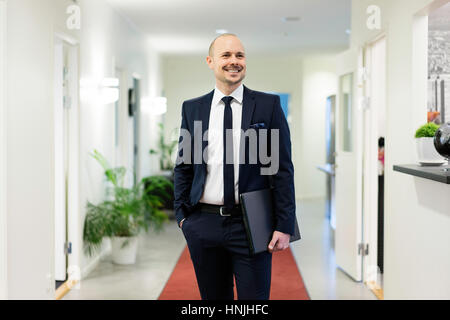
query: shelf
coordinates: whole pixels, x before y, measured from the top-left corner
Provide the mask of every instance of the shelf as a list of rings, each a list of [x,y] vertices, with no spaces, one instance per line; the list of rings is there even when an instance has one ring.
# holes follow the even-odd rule
[[[394,171],[400,172],[418,177],[435,181],[447,184],[450,184],[450,165],[434,166],[408,165],[394,165]],[[449,171],[445,171],[446,168]]]

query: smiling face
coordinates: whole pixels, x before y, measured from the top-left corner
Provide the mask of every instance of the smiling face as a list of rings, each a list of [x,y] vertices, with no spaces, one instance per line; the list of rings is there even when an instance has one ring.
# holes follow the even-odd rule
[[[210,54],[207,58],[208,67],[214,71],[217,87],[226,94],[230,94],[236,88],[240,85],[245,76],[246,70],[246,60],[243,46],[240,40],[235,35],[225,35],[217,38],[210,50]]]

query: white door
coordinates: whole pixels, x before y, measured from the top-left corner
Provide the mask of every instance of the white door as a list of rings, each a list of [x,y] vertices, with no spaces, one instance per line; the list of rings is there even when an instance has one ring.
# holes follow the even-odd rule
[[[79,143],[78,108],[78,47],[67,42],[58,35],[55,39],[54,62],[54,105],[55,155],[55,259],[55,281],[66,281],[68,276],[73,279],[79,278],[79,250],[81,246],[80,240],[79,211],[79,154],[78,147]]]
[[[363,250],[361,246],[362,240],[362,112],[358,104],[360,88],[358,84],[358,65],[361,60],[360,53],[356,50],[348,50],[337,57],[337,71],[339,84],[338,88],[336,120],[336,163],[335,176],[336,216],[335,248],[337,266],[356,281],[362,281],[362,256]]]
[[[54,119],[55,131],[55,280],[60,281],[65,281],[67,267],[65,250],[65,246],[67,234],[66,221],[66,207],[67,203],[66,190],[66,125],[66,114],[64,106],[64,80],[66,69],[64,58],[64,47],[63,42],[59,39],[55,37],[55,46],[54,57],[55,61],[54,78],[54,109],[55,121]]]

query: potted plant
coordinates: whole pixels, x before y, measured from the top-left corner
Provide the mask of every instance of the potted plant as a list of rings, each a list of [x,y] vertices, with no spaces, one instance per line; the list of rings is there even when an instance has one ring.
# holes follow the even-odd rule
[[[142,179],[146,192],[158,196],[161,200],[162,204],[162,208],[167,209],[173,209],[174,193],[174,185],[173,180],[168,177],[159,175],[152,176],[146,177]]]
[[[442,165],[445,161],[442,157],[436,150],[434,144],[434,137],[436,132],[439,127],[438,125],[432,122],[428,122],[430,123],[425,124],[418,128],[415,134],[417,145],[418,157],[420,164],[425,165]]]
[[[173,174],[174,164],[171,158],[175,148],[178,144],[178,141],[171,141],[168,145],[165,141],[164,128],[164,123],[159,123],[160,136],[158,146],[158,150],[150,149],[149,153],[152,155],[156,155],[159,154],[160,169],[166,176],[170,176]]]
[[[124,187],[124,179],[126,172],[125,167],[111,168],[106,160],[96,149],[92,155],[100,164],[103,168],[107,180],[110,185],[108,187],[107,200],[96,205],[88,202],[83,237],[85,244],[85,252],[90,256],[100,249],[102,242],[105,237],[111,237],[112,254],[113,262],[119,264],[135,264],[138,244],[138,234],[143,230],[148,231],[150,226],[156,230],[160,230],[167,219],[167,215],[160,209],[162,205],[160,197],[144,190],[144,182],[141,181],[131,188]]]
[[[175,219],[174,208],[174,185],[173,178],[159,175],[154,176],[150,176],[142,179],[146,192],[157,196],[161,199],[163,211],[166,213],[169,219]]]

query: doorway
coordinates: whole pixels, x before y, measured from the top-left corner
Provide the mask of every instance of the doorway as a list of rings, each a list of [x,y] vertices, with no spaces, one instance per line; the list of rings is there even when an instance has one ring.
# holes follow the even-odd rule
[[[371,42],[364,48],[364,67],[363,71],[364,87],[364,128],[363,161],[364,165],[363,184],[363,227],[364,241],[367,245],[367,249],[363,264],[364,276],[364,282],[376,293],[382,290],[382,276],[384,269],[384,147],[386,136],[386,38],[383,34]]]
[[[379,141],[386,136],[385,130],[386,88],[386,40],[384,36],[380,36],[363,48],[350,50],[340,55],[337,59],[338,63],[339,89],[337,99],[336,126],[336,228],[335,239],[336,261],[341,270],[356,281],[365,283],[370,286],[381,288],[382,283],[381,272],[383,268],[383,199],[384,191],[377,189],[384,183],[381,155],[379,151]]]
[[[336,94],[331,96],[327,97],[326,108],[326,126],[325,130],[326,142],[326,157],[327,161],[325,170],[326,176],[326,216],[330,223],[333,233],[336,228],[335,203],[335,157],[336,153],[335,142],[336,108]]]
[[[129,104],[129,117],[130,117],[128,129],[128,144],[129,148],[128,153],[128,164],[131,165],[132,179],[132,184],[136,185],[138,177],[140,177],[140,172],[139,168],[140,164],[139,157],[139,149],[140,117],[140,78],[137,74],[133,74],[133,86],[129,90],[128,102]]]
[[[336,227],[335,193],[335,175],[336,139],[336,95],[327,96],[326,102],[325,121],[325,133],[326,155],[326,165],[318,166],[317,168],[326,174],[326,188],[325,211],[325,218],[329,221],[330,229],[333,234],[332,238],[334,241],[334,235]]]
[[[55,278],[57,287],[69,278],[73,280],[79,280],[80,272],[78,265],[81,242],[79,238],[80,231],[78,218],[79,206],[79,131],[78,84],[79,80],[78,69],[79,61],[77,41],[64,35],[56,34],[54,41],[54,95],[55,165],[55,191]]]

